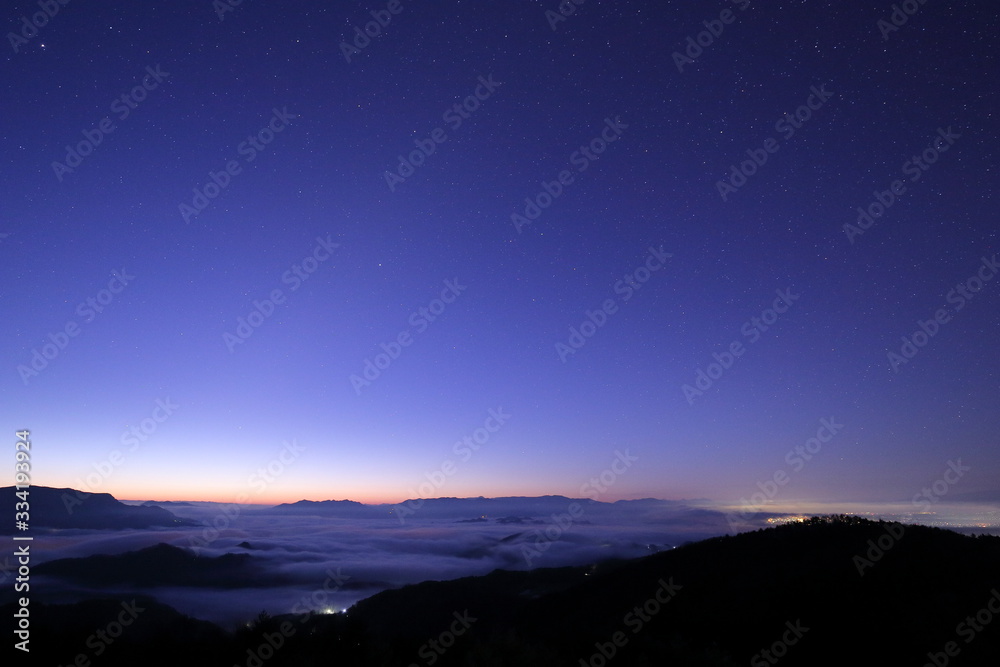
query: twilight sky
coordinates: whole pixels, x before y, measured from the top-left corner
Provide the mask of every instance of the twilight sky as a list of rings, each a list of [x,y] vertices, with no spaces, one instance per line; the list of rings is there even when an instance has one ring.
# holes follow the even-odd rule
[[[892,2],[565,2],[534,2],[273,2],[69,3],[47,18],[36,3],[20,0],[5,9],[0,134],[0,256],[3,372],[0,421],[8,431],[32,429],[34,482],[140,498],[270,502],[335,498],[391,503],[418,496],[564,495],[609,501],[642,497],[738,500],[777,480],[780,501],[907,501],[937,481],[950,500],[987,498],[1000,476],[996,180],[998,23],[993,2],[906,2],[894,19]]]

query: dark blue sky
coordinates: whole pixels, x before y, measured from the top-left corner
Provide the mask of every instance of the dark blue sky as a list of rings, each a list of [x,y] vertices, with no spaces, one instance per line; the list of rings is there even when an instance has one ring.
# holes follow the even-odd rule
[[[996,490],[1000,471],[997,332],[1000,283],[989,266],[998,248],[995,192],[997,18],[991,2],[927,3],[893,31],[890,2],[585,2],[559,22],[552,2],[480,3],[387,3],[245,2],[219,17],[209,0],[133,6],[68,3],[30,37],[4,39],[0,214],[4,366],[2,423],[34,431],[34,483],[110,492],[120,497],[273,501],[337,498],[393,502],[416,496],[430,479],[438,496],[585,494],[581,488],[627,454],[637,462],[606,475],[598,500],[641,497],[739,499],[783,470],[782,500],[908,500],[960,459],[972,469],[948,489],[949,500]],[[790,453],[816,435],[825,418],[841,426],[808,461]],[[20,19],[42,10],[20,1],[4,15],[4,31],[31,34]],[[392,18],[364,48],[344,48],[373,17]],[[885,210],[861,231],[844,229],[881,197]],[[933,318],[932,335],[911,351],[902,342]]]

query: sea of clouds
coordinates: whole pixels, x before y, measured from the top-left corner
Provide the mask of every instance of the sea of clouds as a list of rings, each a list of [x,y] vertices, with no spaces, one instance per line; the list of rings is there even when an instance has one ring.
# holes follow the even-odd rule
[[[93,590],[50,577],[36,576],[32,578],[32,600],[67,602],[106,594],[148,594],[190,616],[233,628],[265,610],[272,615],[307,611],[338,612],[380,591],[428,580],[443,580],[489,573],[496,569],[520,570],[595,563],[606,559],[641,557],[694,541],[734,532],[734,512],[677,501],[643,500],[609,503],[548,497],[540,499],[476,499],[423,506],[400,521],[397,506],[342,507],[334,503],[304,503],[274,508],[203,503],[165,503],[161,505],[179,517],[204,522],[198,528],[102,531],[62,530],[40,536],[33,543],[33,563],[98,554],[120,554],[163,543],[189,549],[201,556],[215,557],[230,553],[250,554],[257,573],[247,587],[233,589],[171,586],[140,588],[126,585]],[[762,514],[749,519],[739,514],[741,531],[771,525],[783,515]]]

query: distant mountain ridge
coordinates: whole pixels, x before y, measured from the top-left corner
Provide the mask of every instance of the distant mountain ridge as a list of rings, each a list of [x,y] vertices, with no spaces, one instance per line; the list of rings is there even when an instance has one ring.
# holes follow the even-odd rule
[[[86,493],[74,489],[31,486],[28,490],[29,516],[28,529],[43,528],[68,529],[138,529],[154,527],[180,527],[199,525],[193,521],[179,518],[167,510],[159,507],[126,505],[107,493]],[[15,502],[21,501],[15,494],[19,489],[12,487],[0,487],[0,498],[8,499],[0,509],[0,536],[16,532],[15,516],[16,512]]]
[[[685,512],[685,518],[700,515],[721,522],[722,513],[689,506],[683,501],[660,500],[651,498],[605,502],[587,498],[571,498],[559,495],[523,496],[410,499],[396,504],[366,504],[351,500],[302,500],[251,510],[263,514],[289,514],[348,519],[389,519],[404,522],[408,517],[467,522],[551,522],[554,517],[577,514],[574,523],[582,525],[606,516],[610,517],[623,507],[654,514],[661,510],[674,512],[669,522],[677,522],[677,509]],[[204,525],[201,521],[179,517],[162,505],[181,511],[199,507],[199,503],[179,501],[147,501],[134,505],[122,503],[109,493],[89,493],[70,488],[31,486],[29,490],[30,528],[57,529],[102,529],[113,530],[164,527],[184,528]],[[0,496],[12,499],[0,513],[0,536],[16,533],[15,514],[15,487],[0,487]]]
[[[399,503],[369,505],[350,500],[299,501],[277,505],[260,511],[277,514],[295,513],[338,518],[398,518],[403,522],[407,517],[469,521],[483,519],[491,521],[509,517],[552,519],[553,515],[580,513],[580,524],[625,506],[632,506],[646,511],[686,508],[685,502],[653,499],[621,500],[614,502],[604,502],[588,498],[571,498],[559,495],[542,496],[470,497],[463,498],[451,497],[409,499]]]

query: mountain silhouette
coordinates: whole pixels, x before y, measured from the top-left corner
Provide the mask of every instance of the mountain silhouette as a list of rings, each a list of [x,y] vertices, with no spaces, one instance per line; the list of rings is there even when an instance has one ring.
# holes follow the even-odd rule
[[[597,563],[584,567],[493,572],[485,576],[422,583],[382,592],[358,603],[345,614],[259,615],[238,631],[214,634],[203,627],[196,639],[184,639],[161,654],[151,650],[142,664],[165,664],[182,649],[196,649],[212,659],[193,659],[196,664],[249,665],[268,641],[266,667],[325,665],[505,665],[559,667],[594,665],[641,667],[656,665],[936,665],[996,665],[1000,654],[1000,610],[1000,584],[1000,537],[965,536],[947,530],[836,515],[698,542],[638,559]],[[45,627],[63,627],[48,617],[84,613],[72,605],[35,611]],[[55,633],[52,658],[69,661],[76,639]],[[175,618],[173,628],[146,638],[150,647],[167,646],[181,621]],[[133,664],[108,654],[101,665]],[[156,548],[165,560],[178,558],[172,551]]]
[[[256,567],[250,554],[226,554],[216,557],[199,556],[185,549],[163,543],[151,547],[118,555],[95,555],[79,558],[60,559],[39,564],[33,569],[36,574],[54,576],[91,586],[128,584],[147,587],[164,586],[168,585],[225,588],[276,586],[286,582],[273,577],[261,578],[261,568]]]
[[[178,527],[198,525],[195,521],[179,518],[167,510],[159,507],[125,505],[108,493],[87,493],[73,489],[31,486],[27,496],[30,507],[29,530],[37,528],[80,529],[137,529],[153,527]],[[15,520],[15,501],[21,501],[15,495],[17,487],[1,487],[0,497],[9,499],[0,511],[0,534],[9,534],[17,532]]]

